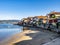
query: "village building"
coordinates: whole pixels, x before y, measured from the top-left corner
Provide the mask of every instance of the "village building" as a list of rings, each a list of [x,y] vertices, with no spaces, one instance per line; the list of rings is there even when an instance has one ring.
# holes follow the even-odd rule
[[[43,22],[41,23],[46,23],[47,21],[47,16],[35,16]]]
[[[32,23],[30,23],[34,26],[40,26],[42,24],[47,22],[46,18],[47,20],[47,16],[35,16],[34,18],[33,16]]]
[[[47,13],[48,21],[48,22],[52,23],[56,22],[54,23],[59,22],[60,22],[59,18],[60,20],[60,12],[52,12],[48,14]]]
[[[48,14],[47,13],[48,20],[49,21],[47,21],[50,27],[51,27],[50,24],[51,24],[56,28],[60,28],[60,12],[52,12]]]
[[[55,19],[56,18],[60,18],[60,12],[50,12],[52,13],[47,14],[48,18]]]

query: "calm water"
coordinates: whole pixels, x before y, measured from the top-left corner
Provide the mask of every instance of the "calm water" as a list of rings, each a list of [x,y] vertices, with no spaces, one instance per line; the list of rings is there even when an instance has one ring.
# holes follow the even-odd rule
[[[12,35],[17,33],[22,32],[22,27],[17,25],[9,24],[0,24],[0,41],[2,41],[8,37],[12,36]]]

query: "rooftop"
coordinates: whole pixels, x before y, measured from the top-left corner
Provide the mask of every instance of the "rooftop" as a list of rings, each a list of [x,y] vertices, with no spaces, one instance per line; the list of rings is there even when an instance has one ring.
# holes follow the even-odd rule
[[[51,12],[48,14],[60,14],[60,12]]]
[[[46,16],[36,16],[37,18],[41,18],[46,19],[48,17]]]

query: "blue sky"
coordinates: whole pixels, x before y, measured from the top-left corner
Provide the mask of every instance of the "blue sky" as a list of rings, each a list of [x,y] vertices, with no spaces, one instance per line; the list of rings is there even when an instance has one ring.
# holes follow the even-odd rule
[[[0,20],[4,20],[15,19],[20,19],[25,17],[34,16],[46,15],[48,13],[52,11],[55,11],[60,12],[60,0],[0,0]]]

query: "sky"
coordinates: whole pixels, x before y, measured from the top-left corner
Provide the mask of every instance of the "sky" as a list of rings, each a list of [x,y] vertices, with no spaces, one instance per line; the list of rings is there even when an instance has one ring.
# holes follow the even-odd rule
[[[10,20],[14,19],[19,20],[23,18],[35,16],[45,15],[51,12],[51,11],[55,11],[60,12],[60,0],[0,0],[0,20]]]

